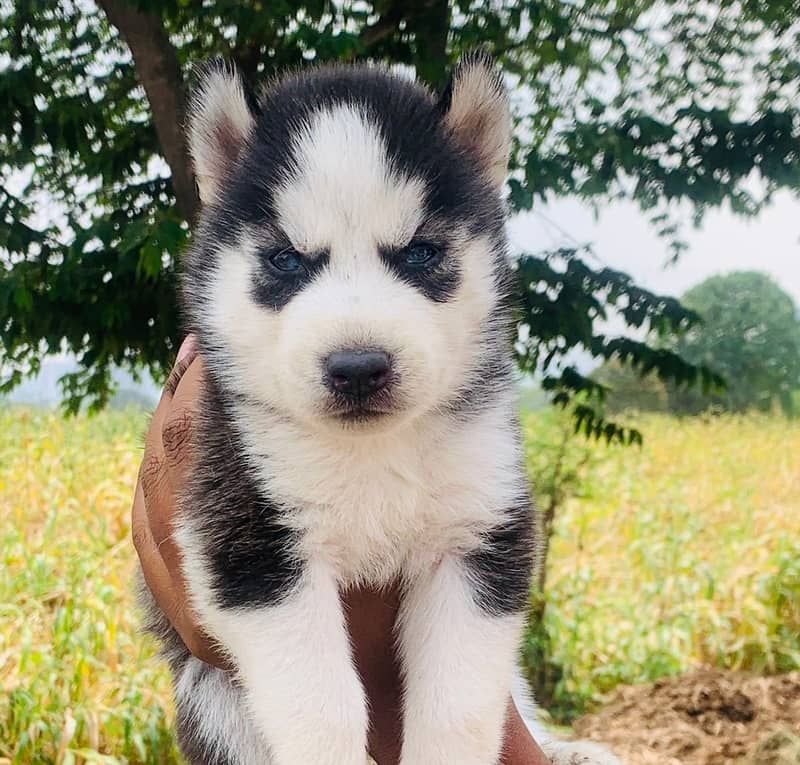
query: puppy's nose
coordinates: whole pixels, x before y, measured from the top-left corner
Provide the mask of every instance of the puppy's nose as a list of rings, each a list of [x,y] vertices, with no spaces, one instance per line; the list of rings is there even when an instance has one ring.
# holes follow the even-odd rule
[[[343,350],[332,353],[326,360],[327,384],[332,391],[346,396],[363,397],[376,392],[385,387],[389,379],[391,364],[387,353],[376,350]]]

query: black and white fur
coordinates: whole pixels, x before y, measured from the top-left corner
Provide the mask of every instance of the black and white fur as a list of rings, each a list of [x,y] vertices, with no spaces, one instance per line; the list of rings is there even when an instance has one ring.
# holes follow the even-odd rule
[[[196,462],[188,489],[180,501],[178,537],[193,604],[209,632],[231,657],[236,673],[225,673],[191,658],[161,617],[160,629],[175,677],[180,742],[190,762],[212,765],[363,765],[369,716],[364,691],[354,666],[339,593],[348,586],[401,584],[403,596],[396,636],[405,687],[402,765],[490,765],[497,762],[523,622],[535,546],[534,518],[525,475],[511,355],[513,319],[501,193],[510,145],[510,111],[500,75],[486,56],[473,55],[460,63],[444,96],[375,67],[316,68],[275,81],[255,100],[230,66],[209,65],[192,100],[188,134],[204,209],[185,268],[183,291],[190,329],[198,335],[210,378],[194,443]],[[330,382],[329,358],[343,349],[384,353],[391,363],[379,391],[347,398]],[[606,752],[553,744],[555,762],[616,763]]]

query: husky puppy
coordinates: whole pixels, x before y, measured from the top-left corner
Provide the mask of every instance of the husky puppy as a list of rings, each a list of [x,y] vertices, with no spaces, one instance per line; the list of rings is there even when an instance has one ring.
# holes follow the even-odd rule
[[[190,762],[212,765],[364,765],[368,723],[366,696],[354,667],[339,592],[348,586],[400,584],[404,596],[396,634],[405,687],[402,765],[491,765],[498,760],[535,555],[534,518],[523,461],[511,352],[514,327],[502,197],[511,137],[509,108],[501,77],[488,57],[477,53],[461,61],[441,99],[424,87],[374,67],[330,67],[295,73],[273,83],[255,100],[232,67],[208,66],[191,103],[188,135],[204,210],[182,276],[185,311],[208,367],[208,383],[193,447],[197,455],[189,487],[180,501],[177,538],[194,607],[213,638],[228,652],[236,673],[218,671],[189,656],[167,624],[156,624],[173,666],[181,746]]]

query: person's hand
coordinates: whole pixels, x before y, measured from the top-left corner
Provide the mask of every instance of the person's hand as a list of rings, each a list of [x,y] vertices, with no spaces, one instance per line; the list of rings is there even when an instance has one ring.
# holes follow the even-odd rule
[[[196,616],[191,610],[188,594],[180,565],[180,553],[172,535],[175,498],[182,489],[189,472],[190,455],[188,445],[193,419],[196,414],[203,377],[203,362],[196,354],[191,335],[182,345],[175,365],[168,379],[152,418],[147,434],[132,507],[132,537],[147,585],[157,602],[192,654],[212,665],[225,666],[225,660],[199,626]]]
[[[150,424],[132,510],[133,541],[140,559],[146,582],[159,605],[192,654],[211,665],[227,668],[224,655],[216,649],[191,609],[181,566],[180,552],[172,537],[175,499],[184,486],[190,469],[189,438],[198,409],[204,371],[202,359],[196,356],[194,342],[189,338],[183,345]],[[394,587],[383,590],[358,589],[342,593],[356,664],[369,699],[371,715],[370,752],[378,765],[395,765],[400,759],[402,716],[401,707],[402,685],[394,644],[393,630],[400,596]],[[509,700],[509,711],[502,765],[548,765],[549,761],[533,739],[513,703]]]

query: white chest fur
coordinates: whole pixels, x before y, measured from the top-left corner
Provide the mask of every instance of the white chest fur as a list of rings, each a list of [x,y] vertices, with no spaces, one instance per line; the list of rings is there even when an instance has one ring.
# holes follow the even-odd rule
[[[472,549],[480,533],[501,520],[503,514],[521,494],[519,439],[511,402],[506,402],[460,424],[442,417],[430,418],[400,431],[348,437],[299,431],[296,426],[273,422],[260,423],[250,415],[238,417],[261,479],[270,495],[279,498],[290,510],[286,522],[301,531],[305,554],[322,557],[334,566],[343,584],[359,583],[382,584],[401,573],[410,575],[452,551]]]

